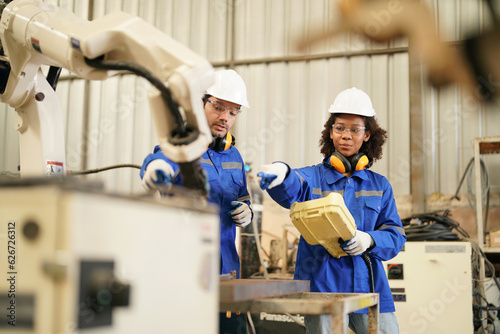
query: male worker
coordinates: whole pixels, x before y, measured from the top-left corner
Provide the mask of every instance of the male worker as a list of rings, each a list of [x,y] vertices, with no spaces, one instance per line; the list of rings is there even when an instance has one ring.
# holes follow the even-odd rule
[[[216,72],[214,85],[207,89],[203,101],[206,117],[214,139],[212,143],[200,159],[202,167],[207,174],[210,187],[209,201],[217,204],[220,208],[220,273],[225,275],[235,270],[239,278],[240,266],[239,258],[235,244],[236,226],[243,228],[251,222],[253,216],[253,212],[250,206],[250,197],[248,193],[243,161],[241,155],[234,146],[234,139],[229,131],[234,124],[242,106],[249,108],[247,97],[246,86],[242,78],[233,70],[221,70]],[[172,183],[181,184],[180,176],[172,179],[179,166],[164,156],[157,145],[153,154],[149,154],[145,159],[140,172],[143,184],[147,191],[152,192],[159,190],[163,193]],[[221,327],[221,333],[246,333],[246,321],[244,316],[233,316],[228,320],[225,315],[220,317]]]

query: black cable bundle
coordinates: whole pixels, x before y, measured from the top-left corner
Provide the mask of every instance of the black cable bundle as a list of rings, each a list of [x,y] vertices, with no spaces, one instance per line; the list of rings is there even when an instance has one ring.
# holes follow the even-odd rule
[[[444,211],[438,211],[430,213],[416,214],[402,220],[402,221],[408,241],[457,241],[462,240],[460,236],[457,233],[453,232],[454,229],[458,231],[461,236],[468,239],[469,237],[468,233],[460,227],[458,223],[450,218],[451,215],[448,209]]]

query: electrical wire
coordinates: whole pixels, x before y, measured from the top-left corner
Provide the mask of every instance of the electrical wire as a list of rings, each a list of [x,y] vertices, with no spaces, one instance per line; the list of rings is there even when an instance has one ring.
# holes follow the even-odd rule
[[[448,241],[461,240],[460,236],[452,231],[456,229],[463,238],[469,239],[470,237],[468,233],[459,225],[459,223],[450,218],[451,215],[449,210],[445,210],[443,211],[437,211],[430,213],[416,214],[401,220],[403,224],[408,241]]]
[[[475,200],[474,184],[473,179],[474,163],[474,158],[471,158],[462,176],[454,196],[452,197],[460,201],[458,194],[461,187],[467,175],[467,196],[468,202],[470,207],[477,211],[477,209],[474,204]],[[487,223],[489,210],[490,196],[490,185],[488,172],[484,161],[480,158],[481,177],[481,189],[484,189],[484,191],[481,198],[483,203],[485,202],[485,209],[483,226],[483,230],[487,232]]]
[[[141,165],[131,164],[119,164],[117,165],[113,165],[106,167],[99,168],[87,170],[77,171],[68,171],[67,175],[86,175],[114,169],[123,168],[130,168],[141,169]]]
[[[473,296],[475,300],[473,304],[474,310],[474,320],[476,327],[482,327],[482,322],[489,319],[482,319],[481,311],[482,307],[482,300],[486,301],[486,305],[490,305],[484,296],[484,282],[480,281],[477,279],[480,275],[480,258],[484,258],[484,263],[491,273],[492,278],[498,289],[500,290],[500,283],[495,273],[495,269],[492,263],[487,258],[481,248],[477,244],[466,237],[471,243],[473,251],[471,256],[473,282],[475,285],[473,292]],[[477,209],[474,204],[476,200],[474,191],[475,185],[473,181],[474,172],[474,157],[469,162],[459,183],[459,185],[453,198],[460,199],[458,196],[459,191],[467,175],[467,199],[470,207],[477,211],[478,209],[482,211],[482,207]],[[489,211],[490,193],[489,175],[484,161],[480,158],[481,189],[484,189],[481,195],[482,203],[485,203],[485,207],[483,227],[483,231],[488,231],[487,227],[488,215]],[[490,314],[491,307],[487,306],[486,310],[488,317]]]
[[[174,145],[187,144],[196,139],[198,132],[188,128],[187,124],[184,119],[180,111],[179,105],[175,102],[169,89],[165,86],[161,80],[143,66],[132,62],[124,61],[116,61],[104,60],[102,56],[98,58],[94,59],[85,58],[85,62],[90,66],[100,69],[109,70],[128,71],[140,76],[147,80],[156,88],[160,91],[161,95],[165,102],[175,121],[177,127],[170,139]]]
[[[188,124],[185,118],[184,111],[174,99],[169,88],[157,77],[146,68],[138,64],[127,61],[104,60],[104,56],[93,59],[85,58],[85,62],[90,66],[100,69],[109,70],[128,71],[142,77],[151,83],[159,91],[164,102],[174,121],[173,128],[169,132],[165,134],[169,143],[176,146],[188,145],[196,141],[200,133],[198,129]],[[197,196],[208,197],[209,190],[206,176],[203,171],[197,160],[189,162],[181,163],[179,165],[183,179],[183,185],[190,190],[195,192]]]
[[[86,175],[114,169],[123,168],[128,168],[141,169],[141,166],[136,164],[116,164],[118,165],[113,165],[105,167],[87,170],[75,171],[70,171],[72,170],[67,171],[67,175]],[[9,178],[19,178],[20,176],[20,172],[1,171],[0,176],[5,176]]]
[[[476,245],[477,247],[476,251],[484,258],[484,262],[490,271],[492,278],[496,285],[499,290],[500,290],[500,281],[496,276],[495,269],[492,263],[487,258],[485,254],[481,248]]]
[[[49,69],[46,80],[50,85],[55,92],[56,88],[62,69],[61,67],[50,66]]]
[[[249,312],[247,312],[247,321],[250,326],[252,333],[252,334],[256,334],[255,326],[251,317],[251,313]]]
[[[469,162],[465,170],[465,171],[462,176],[456,191],[454,196],[452,197],[458,200],[460,200],[459,196],[458,195],[460,189],[462,185],[467,174],[467,172],[471,166],[474,160],[474,158],[471,158]]]
[[[483,230],[487,232],[487,224],[489,208],[490,192],[490,187],[488,171],[484,162],[481,158],[480,160],[481,176],[481,189],[485,189],[482,195],[481,194],[482,203],[486,202],[485,203],[485,213],[483,225]],[[477,208],[474,204],[476,195],[474,189],[475,189],[473,180],[474,180],[473,176],[474,164],[470,168],[468,175],[467,181],[468,189],[468,197],[469,205],[475,210],[482,210],[482,208]]]
[[[365,252],[361,254],[363,259],[364,260],[369,272],[370,288],[370,292],[373,293],[374,293],[375,289],[374,288],[374,279],[372,265],[369,255]]]

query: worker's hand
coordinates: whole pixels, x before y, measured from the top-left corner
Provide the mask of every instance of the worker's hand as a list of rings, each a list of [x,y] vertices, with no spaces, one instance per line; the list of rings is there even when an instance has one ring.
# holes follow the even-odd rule
[[[264,165],[259,168],[257,172],[257,176],[259,180],[259,185],[262,190],[271,189],[283,182],[289,171],[289,167],[283,163],[278,162],[272,164]]]
[[[246,203],[238,201],[232,201],[230,205],[234,208],[228,213],[234,221],[237,226],[241,228],[243,228],[247,226],[251,222],[252,218],[252,211],[249,206]]]
[[[358,230],[353,238],[352,238],[340,245],[343,251],[349,255],[354,256],[359,255],[363,253],[372,246],[374,242],[372,237],[368,233]]]
[[[172,177],[174,174],[173,167],[165,161],[161,159],[156,159],[151,161],[146,168],[142,181],[144,188],[150,193],[158,190],[163,193],[165,193],[169,191],[172,185]]]

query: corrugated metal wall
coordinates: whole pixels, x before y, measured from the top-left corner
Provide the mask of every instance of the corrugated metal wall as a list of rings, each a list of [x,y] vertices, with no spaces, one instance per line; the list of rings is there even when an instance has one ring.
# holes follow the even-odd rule
[[[496,108],[477,106],[457,88],[434,90],[424,83],[421,103],[424,126],[423,156],[412,156],[410,144],[410,89],[408,53],[405,40],[382,44],[373,44],[356,35],[344,35],[315,46],[303,53],[295,49],[298,40],[335,23],[338,17],[337,0],[230,0],[84,1],[59,1],[59,6],[76,11],[78,15],[93,19],[116,10],[121,10],[140,16],[207,58],[217,67],[233,67],[242,75],[247,84],[251,108],[240,115],[233,130],[243,157],[255,167],[276,160],[284,160],[294,167],[319,163],[321,159],[318,144],[322,127],[328,116],[327,109],[341,90],[353,86],[363,89],[371,96],[380,124],[388,131],[389,139],[384,149],[384,158],[374,165],[374,170],[388,176],[397,195],[409,195],[411,191],[410,169],[418,164],[424,167],[425,192],[454,193],[464,169],[472,155],[472,137],[498,134],[500,113]],[[143,159],[152,149],[156,141],[146,96],[148,86],[143,80],[130,75],[122,75],[102,82],[88,82],[68,76],[60,81],[57,90],[65,110],[67,149],[67,168],[71,170],[89,169],[124,163],[141,164]],[[460,39],[467,33],[476,31],[487,23],[488,17],[482,2],[478,0],[440,0],[427,2],[435,11],[439,27],[449,40]],[[18,163],[12,110],[2,105],[2,124],[0,128],[1,166],[3,170],[14,171]],[[121,169],[99,173],[91,177],[105,182],[107,189],[128,193],[142,191],[137,169]],[[498,168],[498,158],[487,157],[488,166],[492,171]]]

